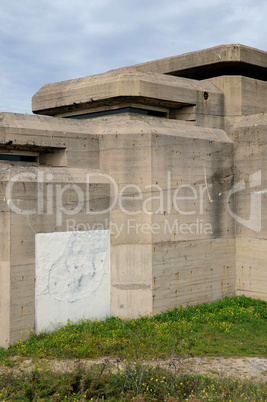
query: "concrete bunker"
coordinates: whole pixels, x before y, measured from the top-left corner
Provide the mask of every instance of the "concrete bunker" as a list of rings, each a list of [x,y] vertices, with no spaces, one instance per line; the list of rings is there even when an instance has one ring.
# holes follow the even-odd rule
[[[21,338],[26,339],[30,330],[51,330],[58,322],[85,318],[103,318],[110,315],[125,317],[156,313],[172,306],[201,303],[239,294],[266,299],[266,236],[267,224],[264,198],[266,193],[267,67],[266,52],[239,45],[225,45],[115,70],[99,75],[44,85],[32,98],[33,115],[0,113],[0,345],[4,347]]]

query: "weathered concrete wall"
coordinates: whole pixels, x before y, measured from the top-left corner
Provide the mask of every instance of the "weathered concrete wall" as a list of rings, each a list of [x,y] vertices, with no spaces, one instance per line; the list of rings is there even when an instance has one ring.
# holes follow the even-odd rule
[[[35,274],[35,233],[48,233],[79,229],[79,225],[85,230],[99,223],[104,229],[108,229],[108,213],[94,217],[85,213],[85,205],[73,215],[69,215],[67,211],[77,209],[77,197],[73,190],[67,186],[75,182],[85,194],[86,188],[86,175],[88,171],[79,170],[79,180],[66,171],[58,168],[47,168],[42,170],[46,179],[43,184],[50,192],[44,192],[43,197],[44,206],[51,208],[50,212],[46,210],[41,214],[37,213],[23,215],[16,212],[10,211],[10,318],[10,342],[27,337],[30,330],[34,329],[35,305],[35,293],[34,288],[36,279]],[[12,191],[12,202],[22,210],[35,209],[38,204],[38,185],[37,178],[40,168],[27,168],[27,172],[35,173],[36,180],[30,180],[22,175],[19,181],[17,180]],[[96,209],[101,208],[101,200],[104,207],[109,203],[109,185],[101,182],[91,186],[92,198],[91,206]],[[57,198],[56,187],[64,189],[63,199]],[[22,173],[22,169],[10,168],[10,178],[19,172]],[[50,321],[54,319],[55,310],[49,309],[47,315]],[[62,245],[58,244],[58,254],[62,251]],[[61,322],[61,314],[57,314],[56,320]],[[47,254],[51,253],[51,249],[47,247]],[[96,199],[97,207],[93,204]],[[71,220],[71,229],[68,227]],[[54,194],[50,198],[52,190]],[[73,225],[73,221],[75,221],[75,229]],[[63,314],[62,319],[66,319]]]
[[[36,280],[35,271],[35,235],[39,233],[43,234],[50,233],[56,234],[67,231],[99,229],[108,230],[109,220],[109,214],[106,210],[109,205],[110,185],[102,176],[96,177],[99,172],[98,147],[98,138],[94,135],[90,135],[90,131],[86,123],[75,127],[73,123],[60,119],[32,116],[15,115],[13,120],[11,114],[3,114],[1,122],[1,144],[8,144],[7,149],[17,149],[22,152],[26,149],[49,154],[59,148],[64,150],[66,162],[69,166],[60,167],[48,165],[26,163],[18,164],[2,162],[1,167],[1,236],[0,261],[1,291],[1,346],[5,346],[20,339],[26,339],[35,327],[35,284]],[[48,321],[66,319],[60,310],[48,309],[45,321],[38,322],[38,330],[46,326]],[[96,317],[99,312],[103,318],[105,311],[109,310],[106,302],[106,306],[100,312],[98,308],[94,315],[88,307],[87,314]],[[97,216],[85,213],[89,205],[90,211],[101,211]],[[78,306],[75,310],[81,319],[84,313]],[[84,198],[79,206],[78,189]],[[88,174],[95,176],[88,182]],[[78,168],[77,163],[87,168]],[[63,251],[59,243],[58,252]],[[79,151],[75,156],[75,146]],[[63,139],[61,131],[65,131]],[[47,248],[48,256],[51,251]]]
[[[261,298],[266,300],[267,279],[266,270],[267,250],[266,246],[267,230],[267,211],[266,207],[267,187],[266,159],[267,155],[267,114],[256,115],[247,116],[237,119],[230,119],[231,127],[231,137],[235,143],[235,182],[242,185],[239,191],[234,194],[235,203],[233,212],[237,214],[236,223],[236,278],[237,294],[244,294],[251,297]]]
[[[100,166],[102,171],[114,178],[120,191],[127,185],[131,185],[123,191],[123,196],[133,197],[122,201],[123,209],[118,205],[112,210],[110,216],[111,222],[119,225],[111,234],[111,313],[124,317],[155,312],[171,306],[191,302],[215,300],[235,293],[234,223],[227,209],[227,193],[233,183],[233,144],[224,131],[188,126],[180,121],[135,116],[121,118],[119,125],[116,116],[98,120],[101,138],[100,145]],[[187,292],[182,279],[177,289],[177,275],[180,271],[182,278],[191,278],[187,285],[192,291]],[[188,232],[192,227],[193,233],[183,232],[183,224]],[[190,243],[192,255],[187,255]],[[194,277],[189,275],[189,271],[195,271]],[[195,189],[196,197],[190,200]],[[186,200],[176,200],[184,196]],[[173,206],[175,199],[179,205]],[[211,187],[205,192],[206,185]],[[206,248],[208,252],[200,252]]]
[[[266,112],[267,108],[267,82],[261,80],[240,76],[221,76],[206,80],[212,83],[222,91],[224,95],[224,116],[242,116],[246,115]]]
[[[151,131],[141,118],[123,117],[119,124],[116,117],[111,116],[107,119],[99,119],[100,147],[100,170],[112,177],[118,186],[118,191],[121,195],[118,201],[110,213],[111,237],[111,314],[123,317],[136,317],[140,314],[149,314],[153,312],[152,307],[152,254],[151,233],[149,229],[145,234],[138,230],[139,225],[147,224],[150,229],[151,221],[151,216],[142,211],[143,202],[150,197],[151,191],[145,189],[145,186],[151,183]],[[112,184],[111,197],[114,188]]]
[[[10,320],[10,286],[11,288],[10,279],[10,211],[5,201],[5,187],[4,183],[8,180],[9,173],[8,168],[1,167],[0,172],[0,321],[1,325],[0,336],[0,346],[7,347],[9,342]]]
[[[158,312],[175,306],[205,302],[219,299],[227,295],[231,296],[235,294],[234,223],[227,210],[227,194],[233,182],[233,144],[224,131],[216,130],[210,130],[182,125],[176,125],[168,134],[163,131],[153,135],[152,154],[152,183],[163,188],[166,199],[170,198],[170,211],[166,202],[163,214],[153,214],[153,222],[160,224],[161,230],[153,235],[153,311]],[[159,207],[157,198],[152,207],[153,212]]]
[[[233,238],[211,239],[204,240],[180,241],[155,244],[154,248],[153,269],[153,280],[154,288],[153,295],[154,313],[182,305],[204,303],[218,300],[226,296],[230,297],[235,295],[235,241]]]
[[[267,300],[266,290],[267,286],[266,273],[267,243],[266,239],[256,239],[252,237],[248,238],[236,238],[236,270],[237,274],[236,279],[237,295],[245,295],[254,298],[259,298],[263,300]]]

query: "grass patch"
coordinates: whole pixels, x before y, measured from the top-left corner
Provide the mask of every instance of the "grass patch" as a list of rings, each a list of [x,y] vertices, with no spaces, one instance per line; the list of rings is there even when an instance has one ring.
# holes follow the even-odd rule
[[[88,372],[76,371],[72,373],[57,374],[46,371],[35,371],[14,376],[9,374],[3,375],[0,379],[0,400],[11,401],[15,400],[24,401],[73,401],[86,400],[97,401],[103,400],[116,401],[167,401],[171,402],[176,400],[183,401],[193,400],[210,401],[249,401],[254,402],[267,401],[267,385],[261,384],[256,385],[248,381],[242,382],[235,379],[205,376],[177,375],[158,367],[138,365],[128,365],[124,372],[111,373],[108,366],[94,366]]]
[[[267,303],[263,301],[242,297],[227,298],[213,303],[177,308],[151,317],[147,316],[129,320],[124,320],[114,317],[101,321],[82,321],[76,324],[70,322],[51,334],[32,335],[28,341],[15,343],[6,351],[0,348],[0,360],[5,360],[9,356],[15,355],[35,357],[68,358],[97,358],[101,356],[115,356],[125,359],[139,359],[166,358],[172,356],[187,356],[191,354],[196,357],[205,355],[230,357],[247,356],[267,356]]]

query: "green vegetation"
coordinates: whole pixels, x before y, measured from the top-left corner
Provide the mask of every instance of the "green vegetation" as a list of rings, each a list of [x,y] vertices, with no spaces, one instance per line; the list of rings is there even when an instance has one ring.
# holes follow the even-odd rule
[[[200,401],[240,402],[241,401],[262,402],[267,400],[267,386],[263,384],[254,384],[250,382],[241,382],[236,379],[186,375],[180,376],[174,375],[169,371],[149,366],[135,365],[129,365],[124,372],[111,373],[108,367],[103,366],[93,367],[87,372],[76,371],[72,373],[58,374],[41,371],[34,371],[29,374],[21,374],[17,376],[5,375],[0,380],[0,400],[11,401],[76,401],[83,400],[100,401],[104,400],[115,401],[166,401],[171,402],[176,400],[181,401],[196,401],[192,396],[198,397]]]
[[[32,335],[28,341],[11,345],[8,351],[0,350],[2,358],[13,355],[36,357],[67,358],[97,358],[101,356],[115,356],[125,359],[139,359],[166,358],[172,356],[186,356],[190,353],[194,356],[201,356],[205,355],[214,356],[267,356],[267,302],[243,297],[228,298],[212,303],[175,309],[149,317],[141,317],[136,319],[124,320],[114,317],[101,321],[83,321],[77,324],[70,323],[51,334]]]
[[[31,335],[28,341],[14,343],[8,350],[0,349],[0,363],[5,366],[5,374],[0,375],[0,401],[67,401],[84,400],[99,401],[103,400],[116,401],[194,401],[267,401],[267,384],[256,384],[251,381],[242,382],[238,379],[191,375],[181,375],[179,371],[173,371],[141,363],[147,360],[154,360],[175,357],[198,356],[223,356],[227,357],[250,356],[267,356],[267,302],[248,298],[242,297],[228,298],[212,303],[175,309],[149,317],[126,320],[113,317],[102,321],[82,321],[76,324],[70,323],[50,334]],[[125,370],[111,368],[108,363],[94,365],[87,370],[76,370],[70,373],[66,371],[54,373],[48,370],[45,362],[39,359],[44,357],[53,359],[70,358],[76,359],[98,358],[102,356],[113,356],[123,361],[126,366]],[[33,359],[33,370],[17,370],[17,363],[26,357]],[[10,372],[6,372],[8,365]]]

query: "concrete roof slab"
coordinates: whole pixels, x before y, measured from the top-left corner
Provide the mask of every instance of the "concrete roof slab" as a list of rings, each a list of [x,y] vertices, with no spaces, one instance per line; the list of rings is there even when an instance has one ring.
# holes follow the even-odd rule
[[[75,110],[90,109],[103,105],[107,105],[124,100],[133,101],[137,103],[152,104],[163,107],[173,107],[196,104],[199,92],[212,92],[218,94],[222,94],[214,85],[208,82],[202,83],[195,80],[190,80],[179,77],[174,77],[156,73],[144,73],[133,70],[123,70],[66,81],[44,85],[32,98],[32,108],[34,113],[53,115]]]
[[[218,71],[224,70],[224,75],[227,70],[235,69],[240,72],[234,75],[243,75],[242,70],[248,74],[254,72],[255,76],[251,78],[263,79],[256,75],[265,75],[265,79],[267,79],[267,52],[239,44],[226,44],[210,48],[161,59],[138,64],[130,67],[143,72],[156,72],[164,74],[168,74],[198,79],[203,79],[212,77]]]

